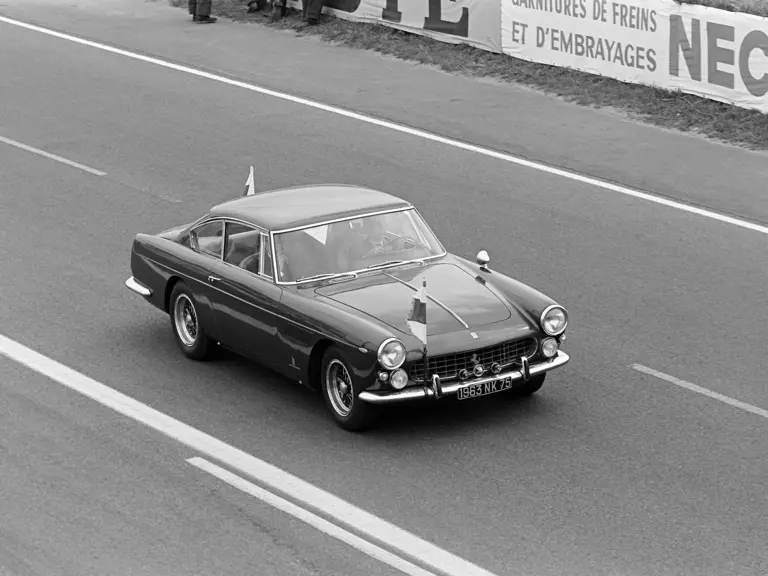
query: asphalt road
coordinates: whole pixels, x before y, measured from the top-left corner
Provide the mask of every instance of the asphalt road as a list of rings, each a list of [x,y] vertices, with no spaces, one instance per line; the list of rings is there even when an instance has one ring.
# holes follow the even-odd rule
[[[0,486],[3,519],[0,529],[0,573],[4,576],[124,576],[191,575],[335,576],[339,574],[363,574],[395,576],[397,572],[224,483],[184,461],[196,454],[89,401],[53,385],[39,376],[2,358],[0,364],[0,455]]]
[[[328,490],[499,575],[639,576],[644,575],[763,576],[768,571],[767,420],[630,369],[635,362],[764,408],[768,407],[762,326],[768,321],[765,236],[560,178],[38,34],[0,23],[0,135],[106,172],[100,177],[0,142],[1,237],[4,246],[0,284],[0,333]],[[168,320],[123,288],[133,233],[156,231],[195,218],[213,204],[240,194],[250,163],[256,163],[260,188],[324,181],[359,183],[392,191],[418,204],[450,251],[470,257],[483,247],[491,253],[491,265],[547,292],[570,308],[572,327],[566,348],[574,361],[550,377],[540,396],[523,403],[486,401],[395,411],[375,432],[353,436],[334,427],[317,397],[234,357],[203,365],[184,360],[174,347]],[[210,497],[222,485],[193,473],[180,448],[4,360],[0,364],[3,511],[13,520],[0,528],[0,560],[20,574],[51,574],[59,564],[74,574],[244,574],[375,574],[375,562],[235,492]],[[163,16],[143,23],[141,40],[118,14],[65,8],[55,17],[38,1],[0,6],[0,14],[29,17],[59,28],[70,23],[99,37],[110,17],[116,43],[175,42],[169,35],[205,34],[218,56],[242,54],[232,23],[200,28],[172,22],[185,13],[136,5]],[[716,158],[723,147],[656,131],[653,138],[686,160]],[[730,149],[727,156],[745,172],[729,178],[746,199],[765,168],[749,153]],[[616,155],[626,174],[660,174],[635,155]],[[455,79],[457,89],[483,102],[485,86]],[[623,120],[589,110],[596,124],[626,126]],[[317,82],[303,94],[323,99],[334,88]],[[413,74],[411,65],[381,61],[382,70]],[[564,105],[538,96],[541,116]],[[451,86],[451,77],[423,70],[419,74]],[[703,193],[676,180],[681,197]],[[53,525],[86,516],[67,531]],[[526,135],[517,134],[513,147],[526,148]],[[319,54],[315,64],[339,71]],[[255,559],[269,563],[261,572],[253,568]],[[717,167],[726,180],[730,163]],[[529,155],[543,156],[535,141]]]

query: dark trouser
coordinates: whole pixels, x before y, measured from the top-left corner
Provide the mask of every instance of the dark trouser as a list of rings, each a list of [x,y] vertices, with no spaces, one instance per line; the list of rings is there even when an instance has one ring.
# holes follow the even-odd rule
[[[203,17],[210,16],[211,10],[211,4],[212,0],[188,0],[189,13],[194,16],[201,16]]]
[[[323,0],[302,0],[303,14],[306,20],[318,20],[321,14],[324,2]]]

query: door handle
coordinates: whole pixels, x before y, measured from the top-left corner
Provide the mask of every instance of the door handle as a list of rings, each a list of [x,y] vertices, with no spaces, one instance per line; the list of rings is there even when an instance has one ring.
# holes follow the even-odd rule
[[[220,280],[220,278],[212,275],[209,275],[208,277],[208,281],[211,282],[215,282]]]

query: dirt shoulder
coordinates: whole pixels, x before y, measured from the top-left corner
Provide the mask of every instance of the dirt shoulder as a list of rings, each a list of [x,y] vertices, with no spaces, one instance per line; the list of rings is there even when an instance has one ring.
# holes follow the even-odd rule
[[[759,16],[768,17],[768,3],[763,0],[675,0],[682,4],[688,4],[705,6],[733,12],[742,12]]]

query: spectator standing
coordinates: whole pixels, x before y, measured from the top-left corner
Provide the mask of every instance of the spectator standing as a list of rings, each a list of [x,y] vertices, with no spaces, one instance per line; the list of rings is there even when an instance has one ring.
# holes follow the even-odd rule
[[[213,23],[217,21],[217,18],[210,16],[212,4],[212,0],[188,0],[189,13],[193,16],[193,21],[197,23]]]
[[[312,25],[316,25],[321,14],[324,4],[324,0],[302,0],[303,15],[308,24]]]

